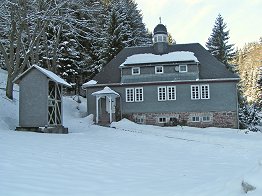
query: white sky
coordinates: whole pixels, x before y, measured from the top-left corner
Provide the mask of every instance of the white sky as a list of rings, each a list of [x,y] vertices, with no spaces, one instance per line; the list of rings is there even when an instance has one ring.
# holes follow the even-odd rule
[[[257,41],[262,37],[262,0],[136,0],[138,7],[142,12],[143,16],[143,21],[148,29],[152,32],[154,28],[159,22],[159,17],[162,17],[162,23],[166,26],[168,31],[176,41],[178,43],[193,43],[197,42],[205,46],[205,44],[212,31],[216,19],[219,13],[224,17],[224,21],[227,25],[227,30],[230,30],[230,36],[229,43],[241,48],[246,43]]]

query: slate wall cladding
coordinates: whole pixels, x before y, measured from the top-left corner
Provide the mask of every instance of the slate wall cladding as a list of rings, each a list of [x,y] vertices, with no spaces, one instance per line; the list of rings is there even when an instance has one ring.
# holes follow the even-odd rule
[[[169,123],[169,119],[172,118],[176,118],[181,122],[185,122],[188,126],[205,128],[203,127],[211,127],[236,128],[238,127],[237,120],[237,112],[226,111],[224,112],[217,112],[197,113],[193,112],[173,113],[139,113],[123,114],[123,118],[124,117],[132,121],[137,122],[144,124],[147,124],[163,126],[170,125]],[[199,117],[199,122],[194,122],[192,121],[192,117]],[[166,118],[166,123],[161,123],[159,122],[159,118]],[[207,122],[203,122],[203,117],[207,117],[208,115],[209,119]]]

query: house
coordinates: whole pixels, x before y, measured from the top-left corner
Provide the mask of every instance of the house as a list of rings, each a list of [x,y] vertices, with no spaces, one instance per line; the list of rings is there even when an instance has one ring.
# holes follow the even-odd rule
[[[16,128],[16,130],[20,131],[35,131],[39,132],[60,133],[68,133],[68,129],[63,126],[63,114],[62,116],[63,101],[62,97],[63,91],[63,86],[70,87],[72,86],[52,72],[40,67],[36,65],[33,65],[13,81],[18,84],[20,88],[19,99],[19,127]]]
[[[179,122],[189,126],[202,127],[207,127],[211,126],[220,127],[227,127],[238,128],[238,106],[237,87],[238,77],[226,69],[225,65],[220,62],[214,57],[202,46],[198,43],[168,45],[167,28],[162,24],[158,24],[154,29],[153,42],[152,46],[124,48],[121,52],[104,67],[101,72],[94,77],[93,80],[82,85],[86,91],[88,114],[94,114],[96,123],[106,124],[122,118],[127,118],[135,122],[144,124],[163,125],[171,124]]]

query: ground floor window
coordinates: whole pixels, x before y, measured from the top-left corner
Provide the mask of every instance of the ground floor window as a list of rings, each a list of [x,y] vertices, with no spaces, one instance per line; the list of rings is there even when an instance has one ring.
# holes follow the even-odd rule
[[[165,117],[159,117],[158,120],[159,123],[166,123],[167,122],[167,118]]]
[[[143,95],[143,87],[139,87],[137,88],[126,88],[126,102],[142,102],[144,100]]]

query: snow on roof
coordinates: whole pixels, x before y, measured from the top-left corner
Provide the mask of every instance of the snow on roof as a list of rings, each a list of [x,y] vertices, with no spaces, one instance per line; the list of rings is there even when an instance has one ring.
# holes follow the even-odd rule
[[[93,80],[91,80],[87,82],[82,85],[83,88],[97,84],[97,81]]]
[[[113,94],[117,96],[121,96],[119,94],[107,86],[104,88],[105,89],[95,92],[94,91],[91,95],[95,96],[98,95],[102,95]]]
[[[21,78],[28,72],[33,68],[35,68],[41,72],[49,78],[55,82],[56,82],[63,85],[70,87],[73,87],[64,80],[54,73],[50,71],[40,67],[36,65],[34,65],[31,67],[15,79],[14,82],[18,81]]]
[[[166,54],[161,55],[157,55],[150,53],[142,54],[138,54],[127,57],[126,61],[122,64],[119,66],[122,67],[129,64],[149,63],[166,62],[186,61],[192,61],[199,62],[197,58],[195,56],[193,52],[185,51],[175,51],[177,52],[173,52]]]

